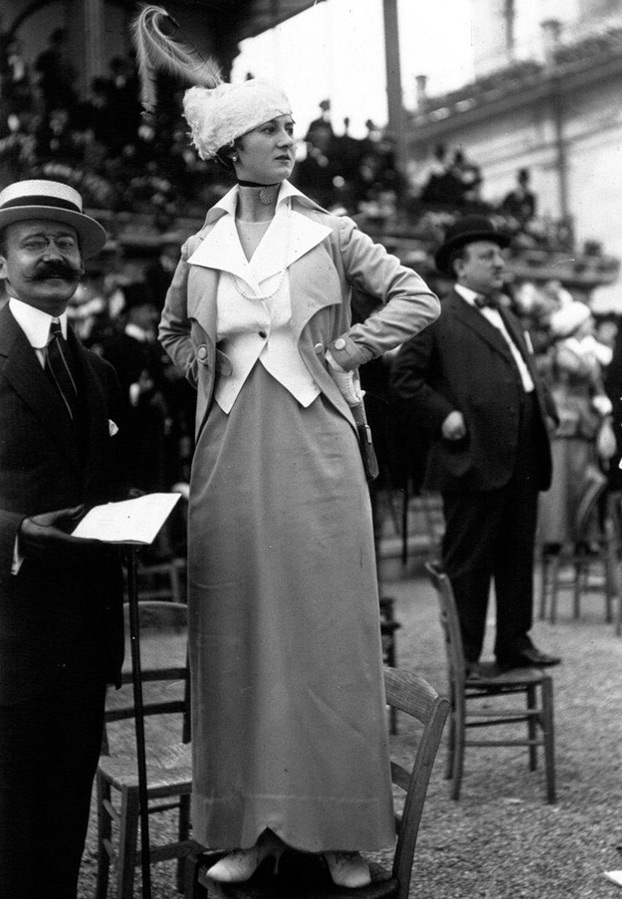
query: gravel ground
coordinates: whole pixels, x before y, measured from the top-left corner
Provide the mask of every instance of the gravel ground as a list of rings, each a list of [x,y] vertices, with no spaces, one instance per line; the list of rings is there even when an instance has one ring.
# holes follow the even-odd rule
[[[557,625],[537,622],[532,633],[537,646],[564,657],[564,665],[552,670],[554,677],[558,803],[549,806],[544,799],[544,768],[529,772],[525,748],[473,749],[467,752],[461,798],[458,803],[449,799],[449,784],[444,778],[445,745],[441,746],[432,777],[417,846],[410,896],[414,899],[605,899],[622,896],[621,889],[603,877],[606,870],[622,869],[622,784],[619,747],[622,698],[622,638],[616,638],[612,624],[604,624],[602,596],[584,598],[582,621],[570,620],[570,598],[562,598]],[[396,616],[403,626],[398,633],[398,666],[420,672],[442,693],[446,687],[445,664],[435,596],[425,577],[415,576],[383,583],[383,595],[396,598]],[[80,884],[79,899],[94,897],[95,861],[95,818],[93,813]],[[153,899],[175,897],[173,862],[153,866]],[[399,733],[393,740],[399,755],[410,754],[416,736],[401,716]],[[172,826],[170,822],[157,823],[157,815],[151,823],[154,842]],[[140,880],[137,875],[135,896],[140,897]],[[488,630],[494,633],[494,620]]]

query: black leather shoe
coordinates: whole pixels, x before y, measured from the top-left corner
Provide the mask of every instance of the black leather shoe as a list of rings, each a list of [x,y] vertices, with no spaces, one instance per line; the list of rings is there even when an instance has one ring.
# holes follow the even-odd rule
[[[562,659],[543,652],[535,647],[527,647],[511,656],[505,657],[498,659],[499,666],[505,668],[534,667],[552,667],[560,664]]]

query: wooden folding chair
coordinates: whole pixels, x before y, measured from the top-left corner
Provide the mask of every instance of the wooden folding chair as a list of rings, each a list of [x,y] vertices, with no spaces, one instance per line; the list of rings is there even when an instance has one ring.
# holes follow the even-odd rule
[[[537,749],[542,748],[544,752],[547,802],[556,802],[553,707],[553,687],[551,677],[538,669],[524,668],[501,670],[493,663],[483,663],[481,676],[468,678],[458,614],[450,581],[437,564],[428,563],[426,567],[439,598],[441,623],[445,639],[451,707],[446,777],[452,779],[451,798],[458,801],[460,795],[466,747],[524,746],[528,748],[530,770],[537,768]],[[514,727],[511,734],[502,734],[495,739],[474,739],[469,734],[482,728],[527,724],[527,734],[522,737],[516,736]],[[518,703],[508,704],[517,694],[523,694],[526,703],[521,707]]]
[[[248,882],[235,884],[218,884],[206,877],[206,871],[221,857],[222,853],[193,854],[188,857],[186,899],[205,899],[209,897],[236,899],[334,899],[354,896],[359,899],[408,899],[415,848],[430,776],[449,709],[449,700],[439,695],[422,677],[400,670],[385,668],[385,680],[388,704],[421,723],[423,728],[411,770],[392,761],[392,781],[405,795],[402,814],[396,817],[398,839],[390,866],[371,864],[372,882],[370,886],[349,890],[334,886],[320,857],[312,854],[286,851],[281,859],[277,875],[271,872],[269,864],[263,864]]]
[[[189,806],[192,786],[187,657],[187,607],[182,604],[159,601],[139,602],[139,615],[142,679],[144,687],[144,715],[148,718],[147,743],[147,789],[150,814],[175,810],[179,816],[177,840],[149,848],[152,863],[178,858],[177,886],[180,893],[184,890],[184,857],[198,846],[190,839]],[[111,861],[116,865],[116,899],[132,899],[135,869],[142,861],[137,846],[140,806],[134,730],[134,697],[131,691],[131,670],[126,660],[120,691],[110,691],[107,702],[104,742],[96,776],[98,827],[98,868],[96,899],[107,899]],[[126,606],[126,639],[129,639],[128,607]],[[113,824],[117,838],[113,840]]]
[[[544,621],[547,617],[551,624],[557,621],[558,602],[560,591],[572,591],[572,607],[573,618],[577,620],[581,618],[581,600],[589,593],[603,594],[605,622],[612,623],[614,598],[618,592],[617,561],[619,534],[610,503],[603,503],[607,492],[607,482],[603,475],[586,480],[585,489],[577,510],[575,526],[576,541],[571,545],[566,545],[553,549],[545,545],[540,548],[541,579],[539,618]]]

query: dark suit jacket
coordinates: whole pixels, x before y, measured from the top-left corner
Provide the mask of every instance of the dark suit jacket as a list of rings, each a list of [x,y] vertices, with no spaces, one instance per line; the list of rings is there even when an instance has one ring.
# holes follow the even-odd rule
[[[10,705],[30,697],[51,684],[60,671],[75,672],[75,677],[104,677],[108,681],[116,681],[123,654],[122,610],[122,579],[117,548],[103,546],[52,566],[25,559],[17,576],[11,573],[15,537],[23,517],[85,503],[89,506],[121,498],[120,470],[108,420],[118,421],[120,396],[115,373],[110,365],[82,347],[71,332],[68,339],[77,364],[82,408],[79,440],[59,398],[7,305],[0,310],[0,705]]]
[[[506,484],[514,471],[517,451],[519,412],[523,391],[519,373],[509,348],[502,334],[453,290],[442,302],[440,318],[403,345],[394,362],[391,378],[391,394],[399,404],[417,417],[420,425],[428,431],[431,438],[425,484],[429,490],[452,491],[475,491],[496,489]],[[523,355],[535,384],[539,413],[536,438],[539,445],[541,462],[538,486],[543,491],[549,486],[551,475],[551,456],[545,421],[546,414],[556,417],[553,401],[539,378],[518,319],[506,310],[501,310],[505,325]],[[461,410],[469,433],[463,440],[453,442],[442,438],[441,425],[452,410]]]

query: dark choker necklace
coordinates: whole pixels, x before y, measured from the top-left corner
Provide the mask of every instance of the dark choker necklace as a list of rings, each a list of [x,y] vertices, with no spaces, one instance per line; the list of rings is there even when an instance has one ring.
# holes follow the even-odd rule
[[[266,184],[238,179],[238,185],[242,187],[260,188],[259,193],[259,200],[263,205],[270,206],[275,201],[278,190],[273,190],[281,185],[279,182],[271,184]]]
[[[237,183],[241,186],[248,187],[256,187],[267,188],[276,187],[280,182],[276,182],[271,184],[267,184],[239,179]]]

